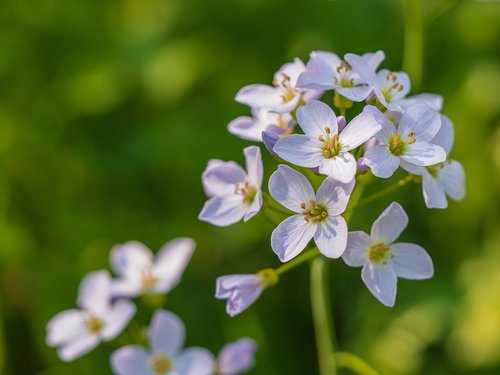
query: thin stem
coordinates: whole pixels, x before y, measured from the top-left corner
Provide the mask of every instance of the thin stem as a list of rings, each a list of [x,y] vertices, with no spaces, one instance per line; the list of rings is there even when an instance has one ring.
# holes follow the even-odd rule
[[[421,0],[404,0],[403,4],[403,8],[405,28],[404,53],[403,60],[403,70],[409,74],[412,80],[412,84],[413,88],[418,89],[420,85],[422,77],[424,43],[423,38],[423,21]]]
[[[355,187],[351,195],[346,209],[343,216],[345,220],[348,224],[354,212],[354,208],[357,206],[365,187],[367,181],[369,177],[368,175],[362,175],[357,178]]]
[[[329,297],[328,266],[325,257],[316,257],[311,263],[311,280],[310,284],[311,290],[311,302],[313,319],[314,323],[319,365],[319,371],[320,375],[337,375],[335,357],[332,355],[334,351],[333,326],[333,321],[330,309],[328,305]]]
[[[414,175],[410,174],[409,175],[393,184],[382,190],[362,200],[358,203],[358,206],[362,206],[372,202],[384,196],[405,185],[414,179]]]
[[[303,263],[309,260],[319,254],[319,251],[315,247],[304,252],[300,255],[296,257],[292,260],[275,269],[276,273],[279,275],[281,275],[285,273]]]
[[[342,368],[347,368],[360,375],[381,375],[379,373],[363,360],[355,355],[347,352],[337,352],[333,355],[336,361],[339,368],[344,367]]]

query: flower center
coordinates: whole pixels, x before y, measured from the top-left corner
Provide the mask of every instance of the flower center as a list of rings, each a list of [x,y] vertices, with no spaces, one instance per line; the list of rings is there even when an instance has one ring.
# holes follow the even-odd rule
[[[385,265],[386,264],[388,259],[392,259],[396,255],[390,251],[390,247],[386,246],[385,243],[381,242],[375,244],[371,246],[368,252],[368,256],[370,261],[373,263],[381,263]]]
[[[317,223],[325,220],[328,216],[328,211],[326,207],[320,204],[313,200],[311,200],[307,206],[306,203],[301,203],[301,207],[303,210],[304,219],[308,222]]]
[[[328,159],[338,156],[342,148],[342,145],[339,140],[339,135],[337,134],[330,136],[331,131],[329,127],[325,127],[324,130],[328,135],[326,141],[323,136],[324,135],[319,135],[318,140],[325,143],[323,145],[322,152],[323,156]]]
[[[85,319],[85,326],[88,332],[92,334],[99,334],[104,326],[104,322],[100,319],[94,315],[90,314],[89,315],[87,319]]]
[[[392,72],[387,72],[386,77],[385,77],[387,82],[383,89],[382,88],[382,93],[387,102],[390,102],[396,92],[401,92],[404,88],[404,87],[401,83],[397,82],[396,83],[397,76]]]
[[[334,77],[333,81],[335,85],[338,85],[344,87],[353,87],[354,85],[354,80],[351,76],[352,67],[346,62],[342,60],[339,65],[336,69],[337,75]]]
[[[257,189],[253,186],[251,186],[247,180],[243,185],[237,184],[236,185],[235,190],[235,194],[244,196],[243,197],[243,203],[247,205],[251,205],[253,202],[257,193]]]
[[[389,151],[395,156],[401,156],[405,151],[406,145],[416,143],[416,133],[413,131],[407,134],[406,138],[402,138],[401,134],[398,133],[389,138],[388,145]]]
[[[153,288],[157,283],[158,279],[154,276],[153,275],[150,269],[146,269],[142,271],[142,277],[141,281],[143,290],[149,290]]]
[[[274,80],[273,83],[274,86],[279,88],[284,92],[281,96],[282,99],[285,104],[293,99],[294,99],[297,94],[297,90],[291,85],[291,77],[284,73],[281,73],[281,80],[277,79]]]
[[[171,359],[158,352],[153,355],[150,359],[151,367],[152,370],[155,375],[163,375],[170,371],[173,367],[173,363]]]

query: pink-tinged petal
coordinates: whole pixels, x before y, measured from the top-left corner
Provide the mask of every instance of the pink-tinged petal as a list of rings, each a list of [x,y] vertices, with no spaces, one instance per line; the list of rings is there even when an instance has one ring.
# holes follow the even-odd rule
[[[252,84],[242,88],[236,95],[235,100],[240,103],[250,106],[252,108],[266,108],[271,107],[278,106],[282,104],[283,100],[281,96],[282,94],[280,89],[271,86],[260,84]]]
[[[183,351],[179,356],[174,359],[174,369],[173,373],[177,375],[212,375],[215,369],[215,361],[213,355],[206,349],[196,347],[192,347]]]
[[[420,104],[424,104],[428,106],[437,112],[441,111],[443,103],[443,98],[439,95],[427,93],[422,93],[424,94],[420,94],[404,98],[400,98],[394,102],[398,105],[404,110],[412,106]]]
[[[431,143],[442,147],[449,156],[453,145],[454,139],[454,129],[453,125],[448,117],[440,114],[441,122],[441,126],[438,132],[435,136],[430,142]]]
[[[202,175],[202,181],[204,190],[208,197],[220,196],[234,193],[235,185],[238,184],[243,183],[247,176],[245,171],[236,163],[232,161],[226,162],[218,162],[215,164],[210,162]]]
[[[94,335],[84,334],[83,335],[74,340],[67,343],[60,347],[58,351],[58,356],[64,361],[69,362],[74,360],[86,354],[92,350],[97,347],[100,341],[98,336]]]
[[[360,231],[355,231],[353,232],[349,232],[348,235],[346,249],[342,256],[342,258],[346,264],[352,267],[360,267],[364,265],[368,260],[367,254],[368,250],[372,243],[371,237],[364,232]]]
[[[297,117],[299,125],[303,130],[306,135],[316,138],[321,134],[325,139],[328,137],[328,133],[324,128],[330,128],[330,135],[338,133],[338,128],[336,115],[330,107],[324,103],[316,100],[310,102],[306,105],[300,107],[297,111]]]
[[[328,258],[339,258],[343,253],[346,248],[348,230],[347,229],[347,225],[343,217],[339,216],[329,216],[327,219],[319,223],[317,230],[314,236],[314,240],[320,252]]]
[[[338,56],[331,52],[313,51],[310,55],[310,59],[306,66],[306,71],[301,74],[300,75],[297,82],[297,87],[304,88],[323,89],[327,90],[333,88],[333,81],[336,72],[335,70],[339,65],[341,60]]]
[[[400,157],[403,160],[409,163],[419,166],[429,166],[438,164],[446,160],[447,155],[442,147],[425,142],[418,142],[406,145],[404,152]]]
[[[85,333],[84,321],[86,314],[80,310],[73,309],[69,310],[63,311],[54,316],[47,324],[47,332],[46,341],[48,346],[57,346],[76,339]]]
[[[404,113],[400,121],[398,130],[402,135],[404,137],[411,133],[415,133],[416,140],[422,142],[428,142],[436,136],[441,126],[441,119],[438,113],[426,105],[416,105],[407,109]]]
[[[281,158],[293,164],[305,167],[312,168],[318,166],[323,158],[322,149],[322,142],[315,138],[305,135],[301,135],[295,134],[279,139],[274,146],[273,151],[275,153]]]
[[[381,130],[381,125],[377,121],[375,117],[366,113],[362,113],[354,118],[345,128],[340,134],[339,138],[344,150],[352,150],[368,140]]]
[[[385,178],[391,177],[398,168],[400,163],[399,158],[391,154],[385,145],[377,145],[368,149],[365,154],[365,162],[370,168],[372,172],[376,177]]]
[[[136,306],[131,302],[127,300],[119,300],[115,302],[107,314],[103,316],[104,320],[104,325],[103,329],[101,333],[103,340],[107,341],[113,339],[119,335],[125,328],[136,313]]]
[[[348,152],[341,152],[338,156],[331,158],[322,160],[319,166],[319,172],[328,176],[338,181],[343,183],[347,183],[351,182],[354,178],[356,173],[357,167],[356,161],[353,155]]]
[[[368,84],[372,85],[376,83],[377,78],[374,67],[370,65],[366,58],[351,53],[345,54],[345,59],[352,68],[353,72],[358,74],[360,77],[362,82],[368,83]]]
[[[375,119],[377,123],[381,126],[381,129],[374,135],[377,140],[382,143],[386,144],[390,138],[396,134],[396,128],[393,122],[383,113],[377,108],[370,105],[366,105],[363,111],[364,114],[372,115]]]
[[[273,231],[271,239],[271,246],[274,251],[282,262],[287,262],[302,252],[314,235],[317,228],[317,224],[307,222],[302,214],[298,214],[290,217],[281,222],[277,228]]]
[[[141,274],[143,270],[148,268],[152,265],[154,256],[150,249],[143,244],[137,241],[130,241],[123,244],[114,246],[110,253],[110,263],[114,272],[120,276],[127,277],[135,277]]]
[[[360,102],[366,99],[372,92],[372,87],[367,85],[360,85],[353,87],[344,87],[336,85],[335,90],[342,96],[352,101],[356,102]]]
[[[235,223],[241,220],[248,210],[248,206],[243,203],[243,196],[234,194],[236,195],[220,196],[215,196],[209,199],[205,204],[198,218],[202,220],[217,226],[227,226]]]
[[[354,178],[350,183],[344,184],[339,182],[329,177],[327,177],[319,187],[316,195],[317,203],[324,205],[327,209],[330,216],[337,216],[341,214],[345,211],[351,193],[354,187]]]
[[[374,69],[377,69],[381,63],[385,60],[385,53],[380,50],[373,53],[365,53],[364,55],[360,56],[367,61],[370,66]]]
[[[275,172],[271,175],[269,182],[269,191],[273,198],[285,207],[295,212],[303,212],[302,203],[308,204],[310,200],[315,200],[316,198],[314,191],[310,183],[304,175],[296,171],[287,165],[281,164]]]
[[[369,263],[364,265],[362,272],[362,279],[369,290],[380,302],[389,307],[394,306],[397,289],[397,277],[394,270],[390,264],[384,265],[380,265]]]
[[[448,207],[448,203],[444,189],[432,175],[426,171],[426,172],[422,177],[422,187],[424,199],[425,203],[428,208],[435,208],[444,209]]]
[[[107,311],[109,305],[111,288],[111,278],[108,272],[104,270],[93,272],[88,274],[82,281],[79,288],[79,293],[77,301],[77,305],[81,308],[89,311],[96,315],[100,315]]]
[[[158,280],[157,287],[153,290],[158,293],[167,293],[177,285],[181,279],[182,275],[194,252],[196,247],[195,241],[190,238],[178,238],[166,243],[158,252],[157,259],[152,269],[152,273]]]
[[[217,367],[220,375],[238,375],[250,369],[254,363],[254,358],[257,350],[257,346],[254,340],[247,338],[242,338],[234,342],[225,345],[221,350],[218,356]]]
[[[408,224],[408,217],[401,205],[396,202],[392,202],[381,214],[372,225],[371,230],[371,234],[372,242],[383,242],[387,245],[395,241],[406,227]]]
[[[240,116],[235,119],[228,124],[228,131],[232,134],[237,136],[243,139],[251,141],[262,141],[262,131],[266,129],[266,124],[258,122],[254,118],[247,116]]]
[[[150,346],[154,352],[159,352],[167,356],[172,356],[176,353],[183,347],[185,339],[185,328],[181,319],[174,313],[164,310],[157,310],[154,314],[152,319],[151,326],[148,333],[148,338]]]
[[[247,213],[244,215],[243,220],[245,222],[249,221],[252,218],[257,214],[258,214],[261,209],[262,205],[263,198],[262,197],[262,191],[258,190],[251,205],[248,209]]]
[[[438,172],[437,179],[440,184],[444,189],[446,193],[454,200],[458,201],[463,199],[465,195],[465,174],[464,170],[462,166],[458,161],[454,160],[444,162],[443,166]]]
[[[242,312],[252,305],[261,295],[263,288],[259,276],[252,274],[245,274],[241,275],[228,275],[217,278],[216,283],[216,298],[221,299],[227,299],[226,310],[227,314],[232,317]]]
[[[414,280],[420,280],[429,278],[433,276],[433,264],[431,259],[427,252],[423,248],[418,245],[410,243],[397,243],[390,246],[390,248],[394,256],[391,261],[392,266],[397,276],[402,278]]]
[[[416,175],[421,176],[427,173],[428,173],[426,168],[421,166],[417,166],[407,162],[403,160],[401,160],[400,166],[402,167],[401,168],[407,171],[412,174]]]
[[[117,375],[153,375],[150,364],[150,353],[140,346],[131,345],[120,348],[111,354],[110,361],[113,372]]]
[[[260,148],[256,146],[250,146],[243,149],[246,161],[246,166],[249,182],[257,188],[261,189],[260,188],[262,184],[263,174],[263,167],[261,155]]]

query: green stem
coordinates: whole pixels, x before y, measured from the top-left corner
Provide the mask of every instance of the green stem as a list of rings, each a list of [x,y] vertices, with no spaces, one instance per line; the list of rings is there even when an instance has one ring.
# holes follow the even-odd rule
[[[410,174],[409,175],[393,184],[382,190],[362,200],[358,203],[358,206],[362,206],[372,202],[384,196],[405,185],[414,179],[414,175]]]
[[[403,70],[408,73],[412,80],[412,87],[418,89],[421,83],[422,74],[424,43],[423,38],[423,21],[421,0],[404,0],[403,4],[403,8],[405,28],[404,53],[403,60]]]
[[[336,361],[339,368],[344,367],[342,368],[347,368],[360,375],[381,375],[363,360],[355,355],[347,352],[336,352],[334,355]]]
[[[319,254],[319,251],[315,247],[304,252],[300,255],[296,257],[292,260],[275,269],[276,273],[279,275],[281,275],[285,273],[303,263],[309,260]]]

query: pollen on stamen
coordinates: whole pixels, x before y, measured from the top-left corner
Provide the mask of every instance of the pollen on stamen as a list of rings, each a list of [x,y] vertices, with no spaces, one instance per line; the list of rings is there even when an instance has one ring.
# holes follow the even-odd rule
[[[325,132],[328,134],[332,133],[331,132],[331,131],[330,127],[324,127]]]
[[[324,142],[325,142],[325,140],[323,136],[324,135],[319,135],[318,138],[319,141]]]

